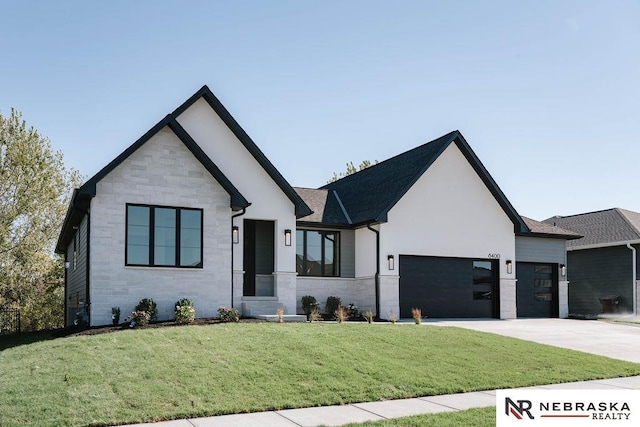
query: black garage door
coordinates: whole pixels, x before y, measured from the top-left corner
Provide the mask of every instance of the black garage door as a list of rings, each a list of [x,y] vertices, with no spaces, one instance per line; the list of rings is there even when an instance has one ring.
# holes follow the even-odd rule
[[[401,255],[399,264],[400,284],[400,315],[404,318],[411,317],[411,308],[418,308],[422,309],[422,315],[432,318],[453,317],[495,317],[498,312],[498,265],[496,261],[453,258],[413,256]]]
[[[557,266],[552,264],[544,264],[516,263],[517,291],[517,317],[558,317],[558,289]]]

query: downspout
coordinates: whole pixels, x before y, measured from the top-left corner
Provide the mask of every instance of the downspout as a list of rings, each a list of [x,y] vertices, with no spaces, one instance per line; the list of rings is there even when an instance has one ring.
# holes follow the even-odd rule
[[[234,308],[234,246],[233,237],[232,235],[231,248],[231,308]],[[237,214],[232,215],[231,219],[232,225],[232,230],[233,228],[233,224],[234,218],[244,215],[246,212],[246,208],[243,208],[241,212]]]
[[[368,229],[376,234],[376,262],[375,285],[375,301],[376,317],[380,318],[380,308],[379,287],[380,265],[380,232],[377,230],[371,227],[371,224],[367,224],[367,229]]]
[[[632,277],[633,275],[632,283],[633,305],[633,312],[634,316],[637,315],[637,287],[636,283],[637,273],[637,264],[636,249],[629,243],[627,243],[627,247],[632,251]]]

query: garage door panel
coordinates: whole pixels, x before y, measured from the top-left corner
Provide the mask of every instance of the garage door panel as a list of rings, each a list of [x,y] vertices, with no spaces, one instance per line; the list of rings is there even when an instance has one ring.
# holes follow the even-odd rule
[[[544,264],[517,263],[516,268],[516,274],[518,279],[517,286],[517,317],[557,317],[558,313],[558,302],[557,270],[553,265]]]
[[[422,315],[434,318],[443,317],[494,317],[494,286],[490,283],[484,283],[480,285],[474,285],[474,277],[473,260],[469,259],[411,256],[400,256],[400,309],[402,317],[411,317],[411,309],[414,307],[422,309]],[[473,299],[476,291],[476,298],[481,298],[480,294],[491,299]]]

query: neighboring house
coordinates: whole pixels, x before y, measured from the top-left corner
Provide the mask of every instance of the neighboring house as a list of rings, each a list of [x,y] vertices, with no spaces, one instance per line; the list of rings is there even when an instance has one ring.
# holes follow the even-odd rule
[[[519,216],[458,130],[318,189],[292,188],[206,86],[205,86],[75,191],[55,250],[66,258],[65,299],[67,325],[81,314],[92,326],[111,323],[111,306],[128,313],[142,297],[156,300],[160,319],[171,319],[174,303],[181,298],[192,298],[199,317],[215,316],[219,306],[236,306],[245,315],[273,314],[280,305],[290,314],[301,311],[300,297],[313,294],[322,304],[330,294],[341,297],[343,304],[353,303],[386,319],[391,311],[407,318],[414,306],[430,317],[566,317],[565,241],[579,235]]]
[[[544,221],[545,223],[571,230],[584,236],[580,239],[567,242],[567,256],[570,267],[568,274],[571,283],[569,289],[569,308],[571,314],[582,315],[590,315],[602,313],[604,308],[600,301],[601,298],[618,297],[619,303],[616,311],[624,313],[637,312],[637,289],[640,278],[637,267],[640,257],[640,213],[618,208],[567,216],[555,216]]]

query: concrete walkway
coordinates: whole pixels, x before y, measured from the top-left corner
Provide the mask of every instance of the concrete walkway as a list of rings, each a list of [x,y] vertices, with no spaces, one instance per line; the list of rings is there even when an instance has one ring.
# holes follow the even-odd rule
[[[181,427],[225,427],[229,426],[266,427],[338,426],[350,423],[381,420],[430,413],[454,411],[495,405],[495,390],[478,392],[362,403],[346,405],[306,408],[179,420],[147,424],[139,424],[128,426]],[[559,319],[525,319],[503,320],[475,319],[427,319],[423,324],[435,326],[453,326],[493,333],[555,346],[577,350],[633,362],[640,363],[640,325],[636,326],[599,321],[590,321]],[[633,377],[568,383],[531,387],[537,389],[640,389],[640,376]]]
[[[321,425],[336,426],[352,423],[382,420],[423,414],[455,411],[482,407],[495,406],[495,390],[486,391],[374,402],[360,403],[348,405],[317,407],[264,412],[178,420],[147,424],[135,424],[128,427],[234,427],[238,426],[249,427],[308,427]],[[640,389],[640,376],[632,377],[579,382],[529,387],[531,389],[600,389],[605,390]]]

